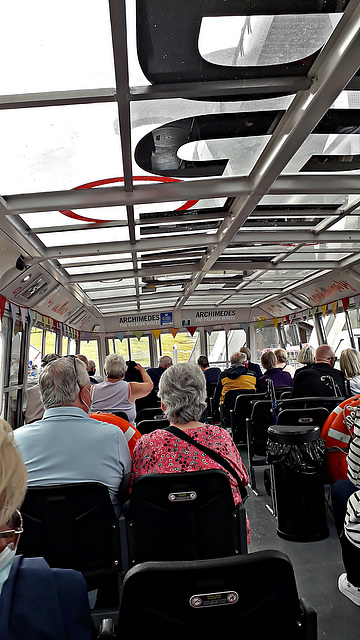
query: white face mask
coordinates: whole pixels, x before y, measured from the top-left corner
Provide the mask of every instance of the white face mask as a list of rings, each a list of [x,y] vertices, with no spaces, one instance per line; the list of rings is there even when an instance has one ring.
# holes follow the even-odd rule
[[[16,551],[14,543],[11,543],[3,549],[0,554],[0,593],[1,595],[2,588],[9,576],[14,558],[15,558]]]
[[[11,565],[16,553],[16,551],[14,543],[11,543],[5,547],[0,553],[0,575],[3,570],[4,570],[10,565]]]

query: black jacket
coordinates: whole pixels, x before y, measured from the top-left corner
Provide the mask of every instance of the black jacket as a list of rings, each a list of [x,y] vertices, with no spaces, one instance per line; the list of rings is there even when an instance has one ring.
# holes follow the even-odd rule
[[[329,397],[334,396],[333,390],[327,385],[326,380],[321,379],[326,376],[330,376],[338,386],[342,397],[346,397],[345,384],[345,380],[341,371],[333,368],[328,363],[314,363],[311,367],[302,369],[300,369],[293,382],[292,398],[302,397],[323,396]]]

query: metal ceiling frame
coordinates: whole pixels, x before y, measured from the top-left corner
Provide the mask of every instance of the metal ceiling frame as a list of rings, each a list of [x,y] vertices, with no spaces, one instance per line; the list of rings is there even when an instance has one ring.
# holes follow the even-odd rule
[[[0,216],[3,231],[28,257],[28,264],[41,263],[60,282],[85,302],[91,298],[91,289],[81,289],[81,283],[115,280],[135,278],[135,295],[96,299],[93,305],[120,304],[130,302],[140,311],[143,298],[141,278],[169,274],[187,274],[182,290],[153,293],[154,301],[176,298],[175,310],[191,303],[192,296],[218,296],[217,305],[226,304],[234,296],[244,295],[255,296],[254,304],[296,288],[297,282],[285,288],[267,288],[262,298],[250,285],[268,272],[314,270],[312,278],[329,270],[347,267],[360,261],[360,252],[345,245],[360,242],[360,230],[330,231],[332,227],[346,217],[355,213],[360,206],[360,183],[358,175],[310,175],[280,175],[290,160],[334,102],[340,91],[360,89],[360,79],[353,76],[358,71],[360,56],[360,6],[358,0],[351,0],[336,28],[318,56],[306,77],[279,78],[139,87],[129,87],[125,0],[109,0],[116,84],[116,88],[0,96],[0,110],[108,102],[116,102],[118,110],[124,186],[5,195],[0,198]],[[235,95],[240,97],[248,92],[271,95],[286,90],[296,93],[249,176],[212,178],[160,184],[132,184],[132,148],[130,106],[132,101]],[[127,220],[65,226],[28,228],[19,214],[117,206],[126,206]],[[196,216],[182,215],[135,220],[134,209],[135,205],[226,197],[233,198],[229,211],[197,211]],[[335,209],[323,210],[314,205],[311,210],[288,212],[274,208],[255,211],[265,196],[303,195],[351,196],[355,199]],[[119,227],[129,228],[129,241],[45,247],[38,236],[43,234]],[[220,225],[216,233],[192,233],[136,239],[136,226],[163,225],[169,226],[181,222],[190,223],[217,219]],[[243,227],[249,218],[323,218],[312,230],[285,225],[286,230],[266,227]],[[215,272],[251,272],[234,289],[197,290],[198,286]],[[307,245],[321,245],[314,250],[319,253],[347,253],[346,257],[338,260],[303,260],[299,251]],[[107,263],[112,264],[114,254],[130,254],[131,258],[121,259],[115,262],[132,263],[132,269],[101,271],[104,261],[85,260],[91,256],[109,256]],[[66,268],[98,264],[99,270],[93,273],[69,275]],[[247,252],[266,256],[266,248],[277,253],[266,263],[256,259],[244,260]],[[177,251],[188,250],[189,255],[180,253],[177,261],[168,264],[166,251]],[[59,264],[58,259],[83,257],[84,261]],[[143,263],[162,260],[162,266],[142,267]],[[207,247],[200,256],[193,253],[198,247]],[[244,250],[233,244],[246,244]],[[235,261],[229,258],[237,252]],[[332,249],[331,244],[343,245]],[[145,255],[156,250],[156,255]]]

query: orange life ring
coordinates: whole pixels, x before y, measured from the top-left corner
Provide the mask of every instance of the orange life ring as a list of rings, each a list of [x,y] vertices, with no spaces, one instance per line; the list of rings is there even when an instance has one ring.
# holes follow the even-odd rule
[[[88,417],[96,419],[102,422],[107,422],[113,424],[121,429],[124,434],[129,448],[130,456],[132,457],[134,448],[137,441],[141,436],[141,433],[129,422],[122,418],[109,413],[93,413]]]
[[[337,480],[347,478],[347,455],[353,429],[353,425],[356,408],[360,403],[360,394],[347,399],[337,406],[328,417],[324,424],[321,435],[326,445],[326,470],[329,481],[332,485]]]

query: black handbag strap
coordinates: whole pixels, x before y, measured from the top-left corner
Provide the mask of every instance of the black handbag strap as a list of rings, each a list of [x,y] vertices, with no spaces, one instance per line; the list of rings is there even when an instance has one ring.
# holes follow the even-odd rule
[[[171,425],[165,429],[170,432],[177,437],[186,441],[207,454],[211,458],[219,464],[225,469],[234,477],[237,482],[241,497],[243,503],[247,499],[248,495],[247,491],[241,480],[240,476],[237,473],[229,461],[221,456],[220,454],[200,443],[195,440],[184,431],[172,425]]]

